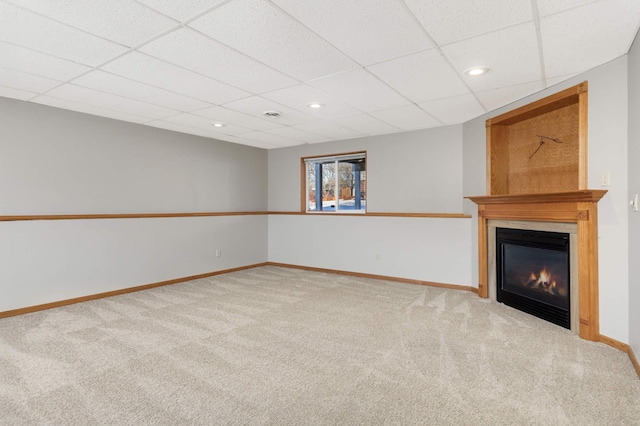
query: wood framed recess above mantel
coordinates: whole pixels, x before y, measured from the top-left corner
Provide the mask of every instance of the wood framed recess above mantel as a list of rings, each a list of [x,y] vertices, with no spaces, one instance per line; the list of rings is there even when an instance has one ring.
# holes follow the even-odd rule
[[[597,204],[607,191],[588,189],[587,174],[588,85],[587,81],[486,121],[487,135],[487,195],[466,197],[478,205],[479,285],[478,293],[480,297],[488,297],[488,220],[502,220],[577,223],[579,336],[596,342],[599,338],[598,259]]]
[[[487,137],[487,194],[492,195],[545,193],[560,192],[587,189],[587,152],[588,84],[586,81],[577,85],[535,102],[493,118],[486,121]]]

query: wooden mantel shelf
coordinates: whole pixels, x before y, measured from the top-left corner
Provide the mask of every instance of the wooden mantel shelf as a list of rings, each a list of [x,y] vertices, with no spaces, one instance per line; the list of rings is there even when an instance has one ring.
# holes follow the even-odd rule
[[[546,193],[518,194],[497,195],[483,196],[472,196],[464,197],[477,204],[515,204],[562,203],[597,202],[606,194],[607,190],[588,190],[582,190],[562,192]]]

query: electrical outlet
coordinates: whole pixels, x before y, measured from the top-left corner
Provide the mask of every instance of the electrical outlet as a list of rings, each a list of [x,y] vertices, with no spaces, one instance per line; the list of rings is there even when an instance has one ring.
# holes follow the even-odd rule
[[[601,185],[604,186],[609,186],[610,184],[610,172],[603,172],[601,176]]]
[[[215,253],[216,255],[216,257],[221,257],[221,250],[219,249],[217,249]]]

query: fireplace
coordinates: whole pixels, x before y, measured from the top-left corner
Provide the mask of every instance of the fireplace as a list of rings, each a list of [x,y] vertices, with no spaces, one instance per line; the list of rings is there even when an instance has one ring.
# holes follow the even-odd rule
[[[486,195],[466,197],[478,205],[478,293],[480,297],[495,298],[495,251],[491,257],[490,250],[496,250],[492,222],[522,222],[544,225],[543,231],[570,233],[570,304],[571,330],[583,338],[594,341],[599,340],[598,255],[598,201],[606,194],[605,190],[588,189],[588,146],[587,142],[588,118],[588,83],[584,82],[577,85],[487,120],[486,159]],[[532,153],[548,135],[562,140],[562,149],[540,151],[532,158]],[[571,225],[575,230],[558,230],[547,224]],[[526,226],[517,229],[531,229]],[[533,271],[537,276],[541,271]]]
[[[599,340],[598,289],[598,260],[597,203],[607,191],[601,190],[585,190],[560,193],[498,195],[467,197],[478,204],[478,293],[480,297],[488,297],[492,300],[496,300],[496,263],[495,228],[529,229],[570,234],[570,302],[571,330],[582,338],[595,341]]]
[[[570,244],[570,234],[560,232],[551,232],[529,229],[498,228],[496,230],[496,300],[502,303],[566,328],[571,329]]]

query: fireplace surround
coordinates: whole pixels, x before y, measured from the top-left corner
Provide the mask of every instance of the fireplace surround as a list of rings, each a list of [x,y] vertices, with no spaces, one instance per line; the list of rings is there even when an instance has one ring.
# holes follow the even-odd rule
[[[466,197],[478,205],[479,284],[478,291],[480,297],[496,297],[492,292],[496,285],[489,284],[495,282],[495,244],[490,254],[491,245],[490,240],[495,241],[495,232],[496,224],[512,223],[516,227],[531,227],[552,232],[567,232],[575,243],[572,247],[573,270],[570,274],[574,283],[571,292],[576,297],[572,297],[574,324],[571,328],[583,338],[588,340],[597,341],[599,337],[597,232],[597,203],[607,191],[603,190],[584,190],[558,193],[538,194],[504,195]]]

